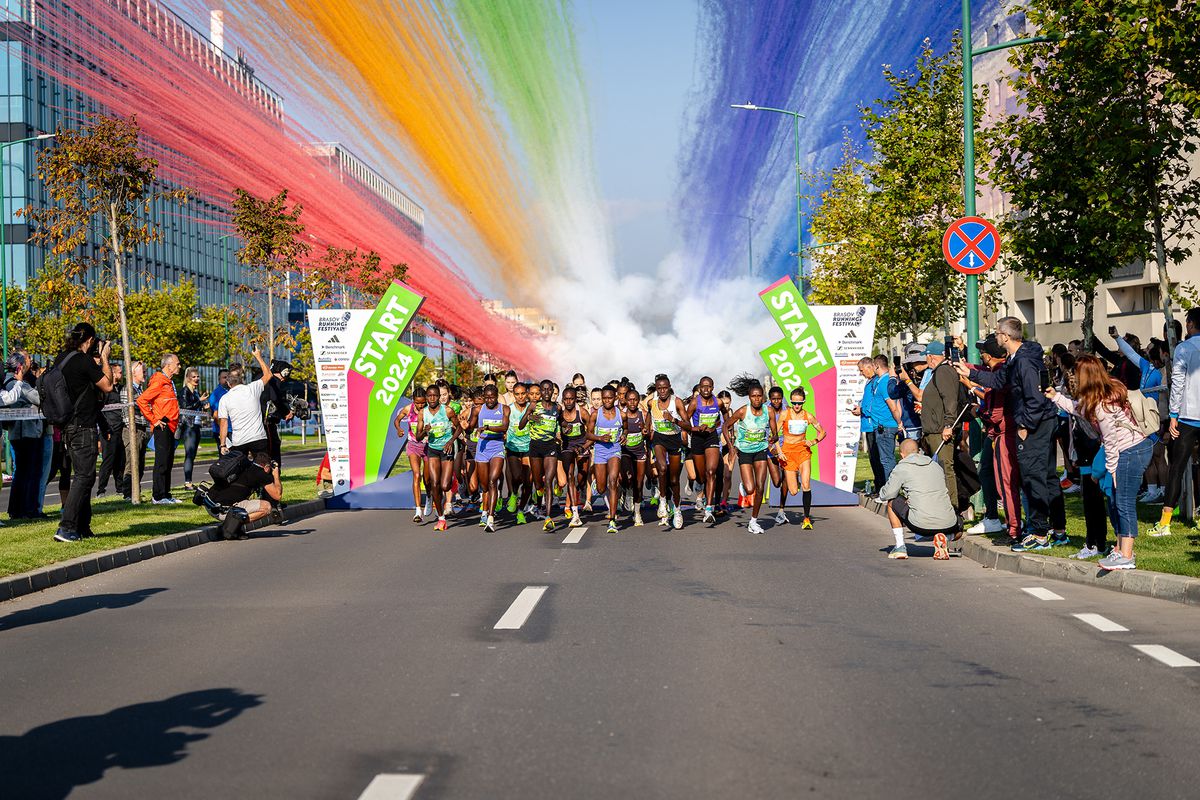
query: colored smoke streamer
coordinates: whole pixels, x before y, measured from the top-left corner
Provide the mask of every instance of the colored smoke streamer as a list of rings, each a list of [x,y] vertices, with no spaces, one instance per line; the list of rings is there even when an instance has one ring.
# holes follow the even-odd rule
[[[28,37],[23,50],[32,62],[67,85],[102,100],[105,106],[125,115],[136,114],[144,135],[162,150],[161,176],[223,203],[237,186],[263,197],[288,187],[291,199],[304,205],[304,222],[313,237],[339,246],[378,250],[385,260],[409,263],[409,283],[428,298],[422,312],[435,323],[492,354],[497,361],[535,370],[542,363],[538,353],[526,345],[527,332],[481,309],[480,299],[457,268],[432,245],[414,240],[370,199],[318,163],[304,144],[313,138],[295,124],[279,119],[232,91],[220,70],[198,68],[206,54],[185,51],[171,44],[172,18],[148,12],[135,21],[111,3],[93,0],[66,10],[54,3],[39,7],[38,29],[47,37]],[[78,52],[87,53],[94,67],[80,70],[72,55]],[[352,284],[357,276],[345,276]]]

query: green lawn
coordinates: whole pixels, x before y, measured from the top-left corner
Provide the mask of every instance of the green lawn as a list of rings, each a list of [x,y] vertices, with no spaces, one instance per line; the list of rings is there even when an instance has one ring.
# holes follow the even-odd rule
[[[162,535],[194,529],[212,523],[212,518],[201,508],[191,504],[191,493],[180,490],[174,494],[185,503],[173,506],[160,506],[149,503],[149,492],[143,493],[148,501],[136,507],[118,497],[105,497],[93,500],[93,529],[97,536],[74,543],[62,543],[52,540],[58,524],[58,506],[47,506],[46,511],[53,516],[47,520],[31,520],[5,521],[5,526],[0,529],[0,576],[20,573],[59,561],[135,543]],[[294,503],[312,499],[316,496],[315,478],[317,465],[284,469],[282,476],[285,502]]]

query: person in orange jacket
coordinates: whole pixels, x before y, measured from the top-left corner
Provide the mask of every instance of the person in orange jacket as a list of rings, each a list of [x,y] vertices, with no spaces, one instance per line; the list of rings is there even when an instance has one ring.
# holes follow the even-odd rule
[[[179,422],[179,404],[173,380],[180,370],[180,363],[176,354],[165,354],[162,360],[162,369],[151,377],[145,389],[137,399],[138,407],[152,427],[155,457],[153,476],[153,504],[177,504],[182,502],[169,494],[176,442],[175,435]]]

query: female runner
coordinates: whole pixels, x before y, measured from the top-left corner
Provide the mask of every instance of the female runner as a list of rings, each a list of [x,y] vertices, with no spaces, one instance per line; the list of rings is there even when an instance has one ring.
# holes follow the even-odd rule
[[[562,408],[560,412],[560,422],[563,445],[560,462],[566,494],[566,502],[569,509],[569,527],[579,527],[584,525],[579,513],[579,485],[578,470],[586,468],[588,441],[587,437],[588,415],[585,410],[577,406],[577,393],[575,387],[568,385],[562,392]]]
[[[406,414],[395,416],[394,425],[399,436],[407,436],[406,448],[413,480],[414,515],[413,521],[418,524],[423,523],[421,489],[424,470],[424,460],[426,452],[426,443],[415,436],[415,425],[426,405],[425,389],[418,387],[413,391],[412,400]],[[433,511],[431,506],[426,513]]]
[[[802,491],[803,511],[802,529],[809,530],[813,528],[811,517],[811,488],[810,481],[812,452],[807,437],[807,431],[811,428],[816,434],[814,444],[823,440],[827,434],[815,417],[803,409],[806,394],[802,388],[797,387],[790,392],[790,406],[777,417],[777,428],[781,437],[781,443],[777,444],[780,462],[783,469],[786,486],[784,493],[794,496],[798,491]]]
[[[616,518],[618,503],[623,427],[622,411],[615,407],[616,392],[610,385],[602,388],[602,406],[591,419],[588,431],[588,439],[594,442],[594,469],[597,487],[605,489],[608,521],[607,533],[617,533]]]
[[[772,486],[779,490],[779,509],[774,520],[776,524],[787,524],[788,519],[784,510],[787,500],[787,493],[783,488],[783,471],[773,450],[768,449],[768,455],[767,466]],[[778,386],[772,386],[767,393],[767,408],[773,422],[778,430],[778,419],[784,408],[784,390]],[[769,488],[767,492],[768,500],[770,492]]]
[[[474,407],[468,425],[469,431],[478,438],[474,459],[476,482],[482,490],[480,509],[481,524],[487,533],[495,532],[495,510],[499,501],[499,491],[505,463],[504,441],[510,422],[510,409],[498,402],[498,392],[495,384],[487,384],[483,391],[482,404]]]
[[[682,430],[691,430],[682,401],[674,396],[669,379],[664,373],[655,377],[655,394],[649,404],[653,436],[652,442],[659,473],[660,502],[658,512],[661,527],[669,523],[677,530],[682,528],[683,521],[680,506],[680,488],[679,479],[681,468]]]
[[[728,442],[737,449],[742,483],[751,489],[752,512],[747,528],[750,533],[761,535],[764,531],[757,520],[768,481],[768,444],[778,438],[775,420],[764,406],[764,394],[762,385],[758,380],[747,375],[738,375],[730,384],[730,388],[740,396],[749,398],[749,404],[734,411],[726,421],[723,430]]]
[[[522,421],[530,404],[528,400],[528,386],[523,383],[516,383],[512,390],[514,401],[510,407],[510,422],[505,441],[508,465],[508,479],[510,490],[508,509],[511,514],[515,512],[517,524],[522,525],[526,523],[526,514],[530,509],[532,494],[531,468],[529,455],[530,437],[528,428]]]
[[[441,403],[438,387],[430,385],[426,392],[426,405],[417,422],[416,438],[428,440],[425,462],[425,484],[432,497],[434,507],[438,516],[434,531],[447,531],[445,515],[447,496],[452,485],[454,461],[450,445],[459,429],[456,415],[448,413],[447,407]]]
[[[723,437],[722,446],[721,489],[718,494],[720,503],[716,512],[719,517],[728,513],[728,501],[732,488],[733,470],[736,464],[736,454],[733,449],[727,446]],[[732,398],[730,392],[723,389],[717,396],[719,407],[724,418],[728,418],[732,411]]]
[[[690,418],[693,431],[690,438],[689,449],[696,476],[703,476],[705,501],[703,522],[715,523],[714,504],[719,485],[717,475],[720,464],[720,430],[724,420],[718,403],[713,394],[714,383],[712,377],[704,376],[698,384],[698,392],[686,409],[686,415]]]
[[[646,438],[647,423],[645,414],[640,407],[641,394],[631,386],[626,389],[623,415],[624,435],[622,443],[621,460],[623,482],[631,488],[633,499],[633,527],[642,527],[641,509],[643,500],[643,487],[647,463]]]
[[[543,532],[552,532],[556,529],[553,517],[553,502],[560,448],[559,439],[559,408],[551,399],[554,382],[547,379],[530,387],[531,401],[520,424],[530,428],[530,456],[534,486],[542,494],[545,504],[544,517],[541,509],[535,509],[535,514],[544,518]]]

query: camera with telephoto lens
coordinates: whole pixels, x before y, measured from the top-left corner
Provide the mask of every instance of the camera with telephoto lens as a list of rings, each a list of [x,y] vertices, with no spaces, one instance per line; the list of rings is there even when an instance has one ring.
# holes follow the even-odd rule
[[[286,402],[294,418],[304,421],[310,419],[311,413],[308,402],[304,398],[291,394],[286,394]]]

